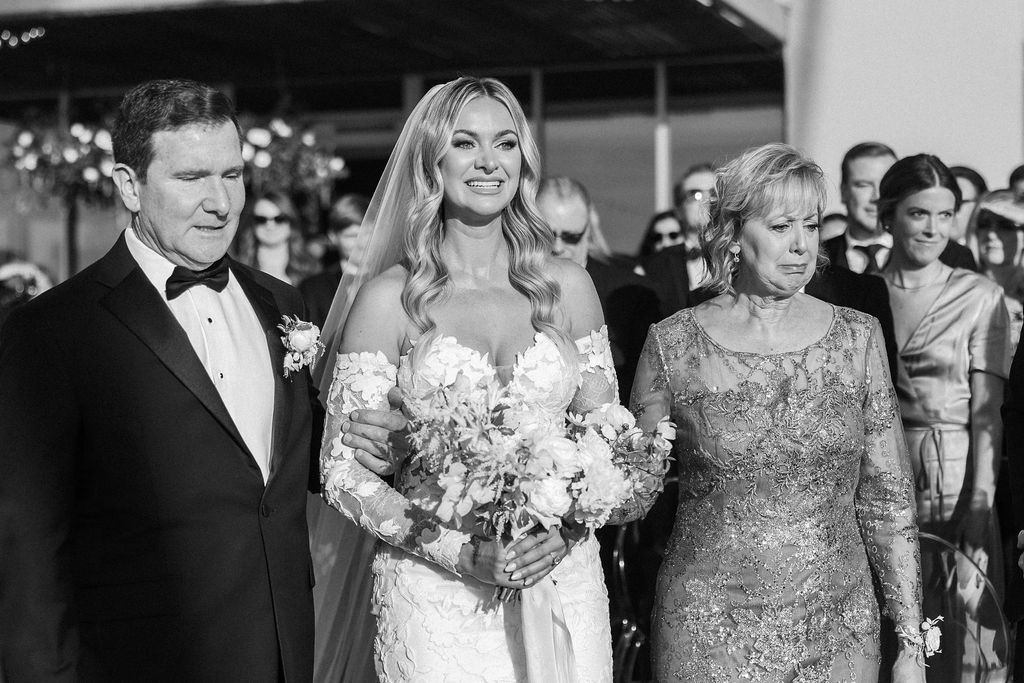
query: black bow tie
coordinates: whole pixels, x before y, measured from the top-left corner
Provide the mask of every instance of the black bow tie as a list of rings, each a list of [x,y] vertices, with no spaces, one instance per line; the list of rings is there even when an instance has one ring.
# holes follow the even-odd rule
[[[203,284],[218,292],[223,291],[227,285],[229,277],[228,262],[226,257],[223,257],[208,268],[198,271],[193,271],[181,266],[176,266],[166,284],[166,295],[168,300],[172,300],[194,285]]]

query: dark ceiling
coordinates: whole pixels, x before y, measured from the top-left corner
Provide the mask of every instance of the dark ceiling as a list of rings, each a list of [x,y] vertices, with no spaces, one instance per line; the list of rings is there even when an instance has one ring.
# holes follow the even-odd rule
[[[401,106],[402,74],[420,73],[430,80],[444,80],[459,72],[503,77],[528,100],[529,69],[543,68],[547,102],[653,97],[652,63],[661,59],[667,62],[671,97],[751,93],[782,93],[782,70],[780,42],[754,25],[737,26],[698,0],[490,0],[308,0],[273,4],[211,6],[195,9],[110,14],[6,18],[3,27],[19,32],[38,25],[46,28],[45,37],[14,49],[0,47],[0,116],[35,102],[51,101],[64,88],[76,99],[116,99],[126,86],[154,77],[186,76],[220,85],[232,84],[240,108],[258,111],[286,105],[316,110],[374,109]]]

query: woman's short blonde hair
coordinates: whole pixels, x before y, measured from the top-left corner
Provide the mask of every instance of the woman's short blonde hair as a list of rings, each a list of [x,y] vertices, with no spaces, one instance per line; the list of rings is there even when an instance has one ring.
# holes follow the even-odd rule
[[[776,212],[803,213],[813,206],[820,221],[827,199],[827,191],[823,172],[815,162],[799,153],[794,147],[780,143],[771,143],[749,149],[716,171],[715,194],[709,203],[709,218],[700,234],[701,245],[708,272],[707,286],[717,293],[734,292],[733,283],[738,267],[730,248],[737,239],[744,223],[752,217],[766,217]],[[819,249],[817,255],[819,267],[828,262],[823,250]]]

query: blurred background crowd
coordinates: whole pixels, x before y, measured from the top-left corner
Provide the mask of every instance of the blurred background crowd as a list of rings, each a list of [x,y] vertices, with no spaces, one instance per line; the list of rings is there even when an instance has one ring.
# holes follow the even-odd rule
[[[952,221],[942,262],[979,273],[1000,286],[1009,322],[1009,352],[1018,345],[1024,313],[1024,10],[1015,0],[993,0],[980,7],[952,0],[848,1],[842,0],[503,0],[484,7],[466,2],[202,0],[7,0],[0,9],[0,316],[79,271],[107,250],[128,220],[111,187],[110,115],[127,87],[152,77],[189,77],[216,84],[234,96],[245,125],[247,203],[231,255],[300,288],[314,322],[322,324],[343,271],[360,268],[356,238],[369,198],[407,112],[427,88],[460,72],[501,77],[525,104],[542,149],[545,174],[537,204],[556,235],[555,253],[585,266],[595,283],[609,327],[624,402],[649,325],[708,297],[699,236],[718,166],[748,146],[784,139],[816,159],[832,182],[832,205],[821,223],[821,242],[832,263],[807,289],[818,298],[864,310],[882,319],[894,378],[903,371],[900,310],[892,307],[883,279],[894,239],[878,217],[880,179],[899,157],[924,151],[942,157],[962,196]],[[930,668],[929,680],[1010,680],[1017,619],[1024,615],[1008,481],[1002,475],[996,488],[993,533],[999,540],[983,560],[964,563],[962,548],[938,528],[922,550],[945,559],[943,578],[925,587],[949,601],[956,666]],[[612,602],[617,680],[643,680],[653,579],[674,511],[671,486],[646,521],[605,531],[602,541]],[[967,417],[975,431],[998,421],[998,406]],[[1008,357],[984,370],[1002,382],[1009,372]],[[1022,444],[999,444],[994,457],[1003,461]],[[955,526],[964,510],[955,508],[941,520]],[[956,494],[970,473],[962,472],[947,493]]]

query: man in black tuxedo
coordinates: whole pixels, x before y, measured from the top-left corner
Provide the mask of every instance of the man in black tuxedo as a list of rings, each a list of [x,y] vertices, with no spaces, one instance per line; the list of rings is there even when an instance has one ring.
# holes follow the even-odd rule
[[[883,176],[897,159],[895,152],[888,146],[878,142],[863,142],[852,147],[844,156],[841,167],[840,195],[847,211],[847,232],[825,241],[823,247],[832,264],[860,273],[876,274],[886,266],[892,249],[892,236],[879,224],[877,206],[879,187]],[[977,265],[973,255],[967,247],[950,240],[939,258],[946,265],[977,271]]]
[[[109,252],[86,270],[13,312],[0,336],[0,505],[0,650],[8,681],[186,681],[305,682],[312,678],[313,623],[310,562],[305,512],[312,432],[310,381],[306,369],[284,376],[283,315],[303,316],[302,300],[292,287],[225,257],[244,201],[239,129],[229,100],[218,91],[193,81],[145,82],[124,96],[114,133],[115,181],[133,221]]]
[[[661,304],[661,316],[666,317],[684,308],[695,305],[702,300],[699,294],[694,294],[701,284],[706,272],[701,252],[699,232],[707,217],[707,205],[714,191],[715,179],[714,168],[707,162],[694,165],[687,169],[673,188],[675,212],[683,232],[683,242],[663,249],[651,255],[644,260],[643,266],[647,276],[656,288]]]
[[[637,365],[650,325],[660,319],[658,296],[650,283],[612,255],[600,230],[600,221],[595,207],[583,185],[574,179],[564,176],[543,178],[537,197],[538,210],[555,233],[554,255],[572,260],[586,269],[595,286],[604,314],[618,382],[620,401],[627,406]]]

